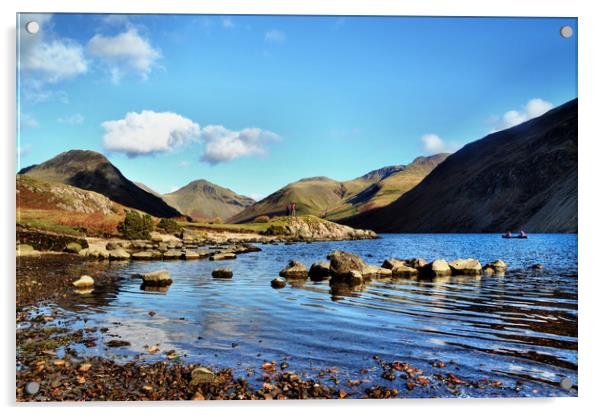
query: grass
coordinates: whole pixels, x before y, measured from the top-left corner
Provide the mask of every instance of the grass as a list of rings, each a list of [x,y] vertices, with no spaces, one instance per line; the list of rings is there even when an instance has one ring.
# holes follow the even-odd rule
[[[241,224],[220,224],[198,223],[178,222],[182,227],[189,228],[207,229],[219,231],[239,232],[244,233],[252,232],[259,233],[264,233],[271,227],[284,226],[289,223],[290,217],[282,216],[277,216],[272,218],[268,222],[262,223],[257,223],[253,222]],[[309,222],[309,223],[323,220],[313,215],[298,215],[296,218]]]
[[[104,215],[100,213],[94,213],[90,214],[40,209],[27,209],[21,208],[17,210],[17,224],[23,226],[30,228],[57,233],[77,236],[92,235],[112,235],[117,233],[117,225],[123,218],[119,215]]]

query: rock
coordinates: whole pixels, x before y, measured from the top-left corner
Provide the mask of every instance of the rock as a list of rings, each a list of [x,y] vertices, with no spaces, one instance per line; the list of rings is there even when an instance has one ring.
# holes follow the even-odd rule
[[[457,259],[452,261],[448,264],[452,272],[452,275],[481,275],[482,271],[482,267],[479,261],[475,259],[469,258],[467,259]]]
[[[271,286],[276,289],[283,288],[286,286],[286,280],[282,278],[276,278],[271,281]]]
[[[167,260],[172,259],[177,259],[181,258],[183,254],[182,251],[173,249],[170,249],[163,253],[163,258]]]
[[[35,382],[30,382],[26,384],[25,388],[25,392],[30,395],[34,395],[38,393],[40,389],[40,387],[39,383]]]
[[[168,286],[173,282],[167,270],[159,270],[155,271],[141,274],[139,274],[143,281],[144,285],[149,286]]]
[[[122,260],[129,259],[130,255],[125,249],[121,248],[116,248],[118,249],[110,250],[109,253],[109,259],[116,260]]]
[[[213,372],[209,369],[205,367],[197,367],[192,370],[190,384],[194,386],[201,384],[207,383],[211,383],[215,380],[215,376]]]
[[[193,250],[186,250],[183,255],[183,258],[189,260],[195,259],[199,259],[200,257],[199,253]]]
[[[422,275],[429,277],[446,276],[450,276],[452,273],[451,269],[448,264],[444,259],[437,259],[421,268],[420,273]]]
[[[129,243],[125,241],[116,240],[112,240],[107,242],[105,247],[108,251],[126,248],[130,245]]]
[[[530,269],[537,270],[543,270],[544,268],[545,267],[541,264],[537,263],[538,264],[534,264],[529,267]]]
[[[319,281],[324,280],[330,277],[330,263],[326,261],[320,261],[322,262],[317,262],[313,264],[310,268],[309,273],[309,278],[313,281]]]
[[[236,259],[236,254],[235,254],[231,252],[225,252],[223,253],[217,253],[210,256],[210,260],[214,261],[221,260],[229,260]]]
[[[499,259],[495,261],[487,264],[483,267],[483,273],[487,275],[500,274],[504,274],[507,269],[507,265],[503,260]]]
[[[305,279],[308,277],[308,273],[307,269],[304,264],[294,260],[291,260],[285,268],[280,271],[279,276],[288,279]]]
[[[392,276],[392,270],[387,268],[380,267],[371,265],[367,265],[361,275],[365,278],[376,278],[374,279],[383,278],[388,278]]]
[[[79,253],[80,256],[87,256],[96,258],[109,259],[110,254],[108,250],[104,247],[100,246],[89,246],[88,248],[81,251]]]
[[[108,347],[112,347],[110,348],[117,347],[123,347],[132,345],[130,343],[130,342],[122,340],[111,340],[106,343],[107,348]]]
[[[18,244],[16,252],[17,256],[39,256],[41,255],[40,251],[37,250],[33,248],[33,246],[26,244]]]
[[[71,242],[67,244],[64,250],[65,252],[72,253],[78,253],[83,249],[81,245],[79,243],[75,242]]]
[[[358,271],[356,270],[352,270],[348,272],[348,273],[345,277],[345,279],[346,283],[352,286],[355,286],[363,284],[364,280],[364,279],[363,275]]]
[[[395,267],[391,270],[392,272],[392,276],[395,277],[406,277],[417,276],[420,272],[415,268],[407,266],[407,265],[402,264]]]
[[[396,259],[387,259],[383,262],[382,267],[385,268],[390,269],[392,270],[397,267],[402,266],[406,266],[406,265],[405,261]]]
[[[227,268],[218,268],[212,271],[212,277],[215,278],[232,278],[233,276],[233,272],[231,269]]]
[[[417,269],[419,272],[421,268],[425,267],[428,263],[425,259],[421,258],[412,258],[404,261],[406,266]]]
[[[93,287],[95,283],[94,279],[89,276],[86,275],[82,276],[71,284],[77,289],[81,289]]]
[[[139,251],[141,252],[136,252],[132,254],[131,253],[131,258],[135,260],[149,260],[153,259],[153,252],[151,251]]]
[[[333,251],[328,255],[328,259],[330,259],[330,274],[336,278],[347,278],[351,271],[357,271],[362,275],[368,266],[360,257],[344,251]]]

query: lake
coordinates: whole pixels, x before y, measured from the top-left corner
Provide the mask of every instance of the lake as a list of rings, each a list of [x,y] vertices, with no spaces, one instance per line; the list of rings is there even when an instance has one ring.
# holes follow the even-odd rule
[[[122,359],[140,354],[147,361],[165,358],[160,354],[148,354],[144,346],[157,344],[161,351],[174,350],[185,361],[198,362],[215,367],[231,367],[243,374],[267,361],[287,361],[291,369],[312,377],[325,368],[337,368],[340,377],[360,375],[377,384],[390,385],[375,368],[375,355],[389,361],[404,361],[420,367],[430,367],[433,361],[441,360],[467,379],[499,379],[505,384],[520,384],[520,396],[577,395],[577,235],[532,235],[526,240],[506,240],[491,234],[384,235],[380,240],[262,245],[262,252],[239,255],[235,261],[213,262],[208,260],[110,263],[102,272],[122,278],[114,290],[97,290],[88,296],[72,295],[57,303],[72,326],[95,325],[108,328],[107,336],[115,335],[130,342],[130,347],[109,350],[101,344],[91,348],[82,348],[80,353]],[[474,257],[484,263],[502,258],[511,269],[505,276],[475,277],[449,277],[430,280],[404,279],[371,282],[359,290],[332,290],[328,281],[296,283],[279,290],[270,288],[270,282],[291,258],[309,266],[335,249],[345,250],[361,256],[367,263],[380,265],[385,258],[423,257],[428,260]],[[131,274],[166,268],[175,281],[165,293],[141,291],[140,280],[129,278]],[[230,281],[211,278],[211,270],[222,265],[232,268],[235,277]],[[568,392],[558,385],[562,378],[569,378],[575,386]],[[539,272],[527,268],[536,262],[545,268]],[[69,320],[70,315],[80,316],[86,320]],[[439,391],[436,396],[447,396],[446,391]]]

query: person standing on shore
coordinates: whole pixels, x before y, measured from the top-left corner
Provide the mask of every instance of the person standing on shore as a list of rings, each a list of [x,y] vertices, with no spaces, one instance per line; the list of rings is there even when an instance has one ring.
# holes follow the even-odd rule
[[[296,203],[294,202],[292,202],[291,207],[292,216],[296,216]]]

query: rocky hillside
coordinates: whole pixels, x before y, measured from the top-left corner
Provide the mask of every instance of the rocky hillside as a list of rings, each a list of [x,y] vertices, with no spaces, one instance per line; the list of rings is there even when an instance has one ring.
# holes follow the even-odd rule
[[[276,216],[286,214],[286,207],[288,203],[293,202],[297,203],[297,214],[302,215],[313,215],[332,220],[339,220],[367,210],[386,205],[417,184],[439,163],[447,157],[447,153],[434,156],[418,158],[408,165],[391,166],[372,171],[362,176],[352,180],[340,182],[326,177],[315,177],[303,179],[286,186],[247,208],[233,217],[229,221],[233,223],[239,223],[248,222],[261,215]]]
[[[181,188],[171,193],[163,195],[163,199],[170,205],[196,220],[212,220],[218,217],[224,220],[227,220],[255,202],[254,200],[248,197],[239,195],[231,190],[226,188],[221,187],[205,180],[196,180]]]
[[[123,209],[106,197],[98,193],[84,190],[71,186],[58,183],[46,183],[25,175],[17,175],[16,182],[16,188],[17,210],[29,209],[42,210],[59,210],[67,212],[82,213],[90,214],[99,213],[103,215],[109,215],[117,212]]]
[[[349,225],[371,229],[381,232],[500,232],[523,229],[529,232],[577,232],[577,135],[578,103],[575,99],[541,116],[509,129],[491,134],[482,139],[469,144],[449,157],[432,171],[421,183],[388,206],[358,215],[345,221]]]
[[[103,155],[94,151],[72,150],[61,154],[41,164],[32,166],[22,169],[19,173],[46,182],[61,183],[102,194],[112,200],[127,207],[134,208],[158,217],[174,217],[181,216],[180,212],[170,206],[160,198],[144,190],[128,179]]]

